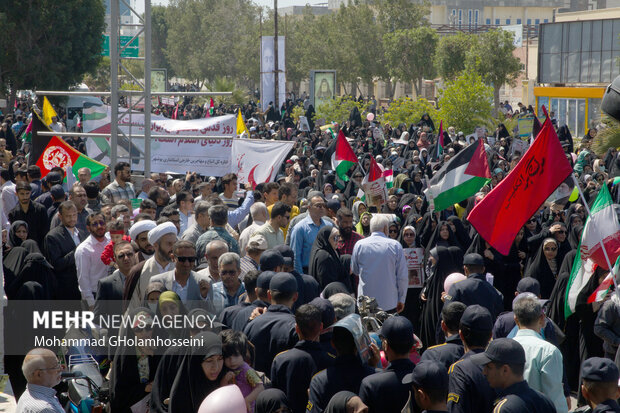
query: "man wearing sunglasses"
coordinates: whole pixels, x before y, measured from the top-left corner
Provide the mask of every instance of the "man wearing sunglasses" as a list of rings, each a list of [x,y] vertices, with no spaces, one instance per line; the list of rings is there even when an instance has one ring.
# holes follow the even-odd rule
[[[172,270],[155,276],[151,278],[150,283],[154,283],[158,282],[164,285],[165,289],[176,292],[187,309],[200,308],[204,308],[208,311],[213,311],[213,291],[211,283],[206,276],[200,274],[194,271],[196,259],[196,248],[192,242],[184,240],[180,240],[173,245],[172,258],[175,268]]]
[[[56,396],[56,390],[52,388],[60,383],[62,368],[55,355],[51,350],[42,348],[36,348],[29,351],[25,357],[22,366],[22,370],[28,383],[26,390],[21,396],[17,404],[16,413],[33,412],[61,413],[65,412]]]

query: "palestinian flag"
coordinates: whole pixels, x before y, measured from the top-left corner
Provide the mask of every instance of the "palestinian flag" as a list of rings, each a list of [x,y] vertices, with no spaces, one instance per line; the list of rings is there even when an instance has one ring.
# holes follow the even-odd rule
[[[350,181],[347,173],[353,165],[357,164],[358,160],[354,152],[342,131],[340,131],[337,138],[329,147],[326,151],[325,155],[330,161],[331,165],[331,169],[335,171],[337,176],[345,182]]]
[[[32,130],[33,122],[31,119],[31,121],[28,125],[23,134],[21,137],[22,141],[25,142],[30,143],[32,139]]]
[[[91,172],[91,176],[94,178],[102,173],[107,166],[94,160],[84,155],[70,146],[61,138],[53,136],[44,150],[41,154],[36,163],[40,168],[43,177],[47,175],[53,167],[60,167],[64,169],[67,165],[70,165],[77,179],[78,170],[83,167],[87,167]]]
[[[470,145],[458,153],[433,176],[429,183],[429,188],[424,192],[435,211],[441,211],[456,203],[460,202],[478,192],[491,178],[483,141],[480,139],[477,144]]]
[[[565,318],[567,318],[575,312],[578,295],[587,284],[594,273],[597,267],[595,263],[590,259],[582,261],[581,253],[577,253],[573,262],[573,266],[567,286],[566,291],[564,309]]]
[[[440,121],[440,126],[436,145],[437,151],[436,153],[437,159],[441,159],[440,158],[444,151],[444,146],[445,146],[444,142],[443,129],[443,121]]]

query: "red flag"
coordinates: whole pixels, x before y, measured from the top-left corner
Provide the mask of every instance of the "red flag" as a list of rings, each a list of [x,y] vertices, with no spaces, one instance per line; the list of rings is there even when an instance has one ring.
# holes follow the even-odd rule
[[[371,156],[370,159],[370,163],[369,170],[367,176],[367,178],[368,182],[372,182],[378,179],[383,178],[383,171],[376,162],[373,156]]]
[[[520,229],[559,185],[572,173],[572,169],[567,159],[549,118],[547,117],[539,134],[532,145],[510,174],[479,203],[474,208],[468,216],[468,220],[476,229],[480,235],[484,239],[503,255],[507,255],[516,236]]]
[[[178,117],[178,112],[179,104],[177,103],[176,107],[174,113],[173,111],[172,119],[175,119],[175,121]]]

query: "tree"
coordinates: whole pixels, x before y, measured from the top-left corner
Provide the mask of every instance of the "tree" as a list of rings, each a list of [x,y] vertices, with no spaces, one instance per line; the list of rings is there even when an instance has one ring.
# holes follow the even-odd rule
[[[3,33],[0,37],[0,94],[11,88],[10,103],[14,100],[16,91],[22,89],[42,89],[63,90],[81,81],[83,75],[96,67],[101,59],[101,47],[105,10],[102,0],[66,0],[62,2],[47,0],[32,0],[27,2],[15,0],[5,0],[0,10],[0,23]]]
[[[167,14],[168,8],[164,6],[153,6],[151,10],[151,63],[151,68],[165,68],[168,72],[168,79],[175,75],[173,70],[170,65],[165,52],[167,46],[168,30],[168,22],[166,14]]]
[[[384,35],[383,39],[385,46],[385,54],[390,74],[394,77],[404,82],[413,82],[417,96],[421,95],[422,87],[423,78],[433,78],[435,75],[435,68],[432,60],[438,40],[437,32],[429,27],[424,26],[412,29],[398,30]]]
[[[402,97],[399,99],[392,102],[382,116],[382,121],[387,122],[395,126],[403,123],[408,124],[417,123],[421,118],[424,113],[428,113],[431,118],[436,118],[437,111],[433,105],[425,99],[421,98],[414,100],[408,97]]]
[[[454,126],[458,130],[465,132],[467,134],[473,132],[474,128],[479,125],[482,121],[491,117],[492,111],[491,101],[493,94],[493,88],[485,84],[479,74],[470,71],[466,71],[454,81],[447,81],[444,89],[439,91],[439,117],[444,121],[444,125]]]
[[[354,106],[358,107],[360,114],[363,115],[367,108],[368,104],[361,103],[354,99],[351,99],[345,96],[346,97],[337,97],[319,106],[316,109],[314,120],[324,119],[326,123],[336,122],[342,125],[347,121]]]
[[[467,71],[474,71],[480,75],[486,84],[493,86],[494,108],[495,115],[499,108],[499,92],[501,87],[506,83],[514,86],[521,70],[521,64],[519,59],[512,54],[515,48],[513,41],[513,34],[509,32],[501,30],[491,30],[479,36],[479,41],[474,43],[466,55],[466,65]]]
[[[447,80],[453,80],[462,73],[465,68],[466,59],[466,55],[477,39],[476,35],[472,35],[465,33],[459,32],[453,35],[442,36],[439,40],[435,53],[434,60],[438,75]]]
[[[91,90],[100,91],[110,91],[110,57],[107,56],[102,58],[98,65],[92,70],[84,76],[83,81]]]
[[[423,1],[419,4],[410,0],[376,0],[377,17],[379,24],[386,32],[391,32],[423,26],[428,26],[429,24],[427,17],[430,13],[430,3],[427,1]]]

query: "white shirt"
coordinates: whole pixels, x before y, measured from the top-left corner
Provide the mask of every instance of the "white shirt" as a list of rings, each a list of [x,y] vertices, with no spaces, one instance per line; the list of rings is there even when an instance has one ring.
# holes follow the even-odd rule
[[[82,297],[90,306],[94,306],[95,302],[94,293],[96,292],[98,281],[108,275],[108,268],[101,259],[101,255],[107,245],[110,241],[110,236],[106,233],[104,239],[99,242],[91,234],[76,248],[75,255],[75,260],[78,278],[78,282]]]
[[[254,221],[251,225],[245,228],[240,234],[238,242],[239,242],[240,256],[242,257],[246,255],[246,247],[250,239],[257,229],[264,224],[264,222],[258,221]]]
[[[187,299],[189,280],[189,278],[185,285],[186,286],[181,286],[175,279],[172,284],[172,288],[175,293],[179,296],[180,300],[184,303],[186,303]]]
[[[79,232],[76,226],[75,228],[71,229],[65,226],[66,229],[70,234],[76,246],[78,246],[80,243],[81,242],[79,238]]]
[[[18,198],[15,189],[16,185],[10,181],[5,182],[0,188],[2,192],[0,196],[4,213],[8,215],[8,213],[12,211],[18,203]]]

